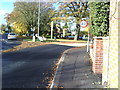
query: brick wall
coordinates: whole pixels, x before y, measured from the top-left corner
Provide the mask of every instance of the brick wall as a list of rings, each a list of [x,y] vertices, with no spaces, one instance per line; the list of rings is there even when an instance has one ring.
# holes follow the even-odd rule
[[[92,60],[93,64],[92,65],[92,69],[94,73],[98,74],[102,74],[102,85],[106,85],[108,80],[108,72],[109,64],[108,66],[109,61],[108,63],[109,58],[108,60],[109,52],[109,37],[94,37],[94,40],[92,44],[93,44],[93,48],[90,47],[90,56]]]
[[[94,73],[98,74],[102,74],[103,62],[103,42],[102,38],[96,37],[94,37],[93,49],[91,51],[92,67],[92,69]],[[92,55],[93,55],[93,56],[92,57]]]

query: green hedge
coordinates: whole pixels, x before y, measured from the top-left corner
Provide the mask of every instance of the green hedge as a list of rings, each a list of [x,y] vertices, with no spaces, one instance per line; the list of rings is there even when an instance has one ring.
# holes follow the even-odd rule
[[[108,36],[109,34],[109,12],[110,2],[91,2],[90,4],[89,2],[90,10],[90,32],[91,32],[93,36]]]

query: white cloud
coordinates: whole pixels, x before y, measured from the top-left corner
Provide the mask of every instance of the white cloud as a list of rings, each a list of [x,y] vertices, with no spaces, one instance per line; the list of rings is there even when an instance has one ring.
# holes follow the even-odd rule
[[[4,15],[8,12],[6,10],[0,10],[0,15]]]

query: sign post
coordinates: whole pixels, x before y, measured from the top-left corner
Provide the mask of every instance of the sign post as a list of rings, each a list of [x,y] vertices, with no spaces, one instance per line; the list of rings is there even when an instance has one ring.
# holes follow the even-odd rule
[[[80,23],[80,25],[83,29],[84,28],[88,26],[88,22],[84,20],[83,19]],[[87,47],[87,53],[89,50],[89,31],[88,29],[88,34]]]
[[[89,52],[89,30],[88,32],[88,36],[87,47],[87,52]]]

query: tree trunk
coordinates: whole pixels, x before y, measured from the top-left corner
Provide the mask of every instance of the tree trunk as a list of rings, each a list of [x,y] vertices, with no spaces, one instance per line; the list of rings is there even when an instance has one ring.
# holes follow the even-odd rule
[[[79,39],[80,31],[80,26],[78,26],[78,32],[77,35],[78,33],[77,37],[77,41]]]
[[[74,35],[74,40],[77,40],[77,36],[78,38],[77,34],[77,32],[75,36]]]
[[[76,34],[74,38],[74,40],[78,40],[79,38],[80,29],[80,25],[78,23],[76,26],[77,29]]]

